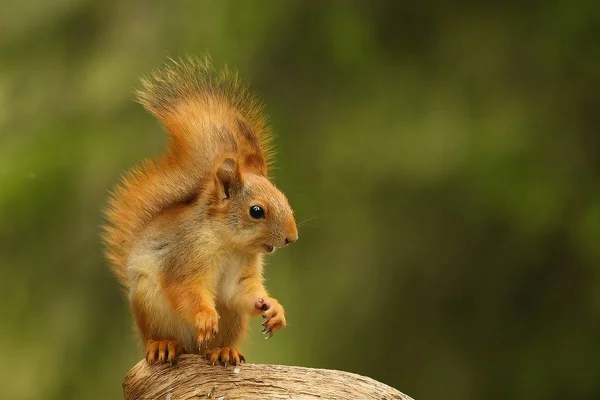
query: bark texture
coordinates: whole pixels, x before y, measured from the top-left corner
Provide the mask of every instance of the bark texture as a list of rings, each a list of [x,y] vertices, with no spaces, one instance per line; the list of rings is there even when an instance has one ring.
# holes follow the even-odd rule
[[[210,366],[201,357],[193,355],[183,355],[175,366],[159,365],[148,366],[144,359],[129,371],[123,384],[125,400],[138,400],[161,399],[167,400],[200,399],[227,400],[246,399],[291,399],[300,400],[317,399],[354,400],[384,399],[413,400],[395,389],[370,378],[347,372],[290,366],[244,364],[237,367]]]

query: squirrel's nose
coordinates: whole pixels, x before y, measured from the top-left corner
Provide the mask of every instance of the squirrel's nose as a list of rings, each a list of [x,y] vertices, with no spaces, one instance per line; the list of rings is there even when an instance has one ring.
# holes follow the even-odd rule
[[[289,245],[288,244],[296,242],[298,240],[298,236],[293,236],[295,237],[287,237],[285,240],[285,245]]]
[[[298,239],[298,233],[295,221],[292,220],[292,221],[287,231],[285,241],[285,245],[296,242]]]

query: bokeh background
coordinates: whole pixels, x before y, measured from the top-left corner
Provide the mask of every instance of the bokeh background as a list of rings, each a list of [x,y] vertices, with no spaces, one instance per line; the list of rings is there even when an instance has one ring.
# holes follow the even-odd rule
[[[251,362],[288,364],[347,370],[376,378],[418,399],[600,399],[600,131],[600,2],[559,0],[542,2],[410,1],[173,1],[11,0],[3,2],[0,22],[0,399],[119,399],[123,375],[142,357],[125,299],[104,261],[98,231],[108,191],[126,168],[161,152],[165,141],[160,125],[132,99],[139,76],[162,64],[167,55],[211,53],[215,65],[235,68],[264,101],[277,137],[276,182],[288,196],[301,223],[300,242],[270,257],[266,274],[270,290],[287,308],[290,326],[269,341],[262,340],[257,319],[244,351]]]

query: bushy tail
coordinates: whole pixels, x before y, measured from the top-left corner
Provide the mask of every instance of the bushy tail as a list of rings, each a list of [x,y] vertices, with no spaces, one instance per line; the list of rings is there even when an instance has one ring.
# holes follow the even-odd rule
[[[155,71],[142,80],[142,87],[136,92],[138,101],[162,123],[170,139],[166,153],[156,161],[146,161],[130,170],[112,192],[105,214],[108,223],[104,226],[104,238],[106,253],[115,274],[123,285],[127,287],[126,264],[135,239],[147,223],[163,210],[194,197],[199,193],[202,180],[213,170],[215,162],[222,154],[235,153],[255,164],[265,175],[268,162],[270,137],[262,112],[262,107],[240,82],[237,76],[226,69],[220,72],[215,71],[208,57],[200,58],[188,57],[182,61],[171,60],[161,69]]]

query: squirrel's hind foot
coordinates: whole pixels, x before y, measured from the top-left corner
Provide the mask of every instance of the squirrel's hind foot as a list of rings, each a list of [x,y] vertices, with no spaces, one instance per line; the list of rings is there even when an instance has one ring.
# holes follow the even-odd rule
[[[180,354],[182,354],[182,348],[176,340],[168,339],[163,340],[148,340],[146,343],[146,357],[147,363],[151,365],[157,362],[160,363],[167,363],[174,364]]]
[[[245,362],[245,358],[241,352],[236,349],[228,347],[224,347],[222,348],[218,348],[206,351],[203,356],[210,364],[214,365],[217,363],[227,366],[228,364],[237,365]]]

